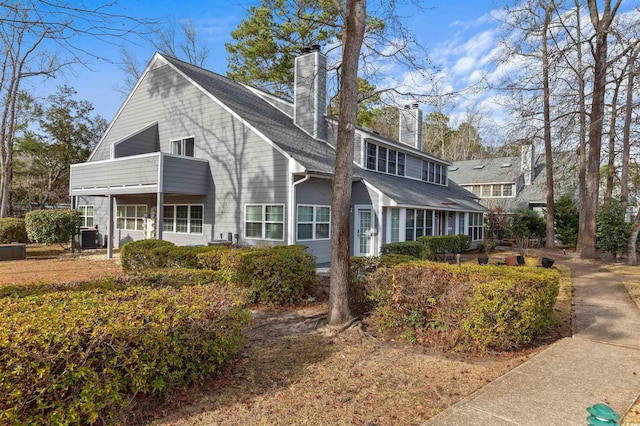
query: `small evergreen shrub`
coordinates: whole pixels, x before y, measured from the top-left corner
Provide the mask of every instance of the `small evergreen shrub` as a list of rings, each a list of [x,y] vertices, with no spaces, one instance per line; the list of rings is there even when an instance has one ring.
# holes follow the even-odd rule
[[[0,218],[0,244],[23,243],[28,243],[29,241],[26,228],[25,220],[18,218]]]
[[[622,253],[626,250],[628,240],[631,234],[631,224],[625,221],[625,210],[618,201],[612,200],[610,204],[606,206],[601,206],[596,215],[596,245],[601,249],[612,254],[616,258],[618,254]]]
[[[64,244],[69,243],[71,237],[78,234],[82,223],[82,218],[77,210],[57,209],[49,209],[32,211],[26,214],[25,222],[28,238],[30,241],[43,244]]]
[[[139,240],[126,243],[120,250],[120,258],[123,271],[128,272],[135,272],[150,268],[161,268],[165,266],[165,259],[158,258],[156,250],[165,250],[169,248],[177,247],[173,243],[163,240],[149,239]]]
[[[570,195],[562,195],[554,204],[554,217],[556,229],[559,236],[560,241],[564,244],[571,247],[575,247],[577,243],[579,223],[579,215],[576,203]]]
[[[0,341],[0,424],[116,424],[118,411],[137,396],[156,395],[170,399],[172,389],[202,381],[208,375],[218,371],[235,357],[249,318],[248,312],[229,302],[226,294],[209,286],[196,285],[180,287],[117,286],[111,281],[103,285],[95,284],[83,290],[75,289],[47,292],[40,288],[35,294],[0,298]]]
[[[394,254],[411,256],[417,259],[424,259],[425,255],[425,248],[423,244],[417,241],[407,241],[401,242],[388,243],[381,246],[381,254],[383,255]]]
[[[270,306],[277,306],[299,302],[305,295],[307,290],[315,281],[316,260],[314,256],[307,252],[305,246],[294,245],[292,246],[278,246],[249,251],[244,254],[238,267],[236,277],[238,283],[247,289],[247,294],[249,302],[264,304]]]
[[[509,230],[511,236],[516,240],[516,244],[522,248],[527,248],[529,245],[529,240],[534,239],[540,242],[542,241],[546,234],[546,222],[544,218],[534,211],[526,209],[520,209],[511,214]]]
[[[432,260],[442,258],[448,255],[461,253],[470,248],[471,241],[471,237],[467,235],[445,235],[441,236],[426,236],[418,237],[418,240],[424,247],[425,258]]]

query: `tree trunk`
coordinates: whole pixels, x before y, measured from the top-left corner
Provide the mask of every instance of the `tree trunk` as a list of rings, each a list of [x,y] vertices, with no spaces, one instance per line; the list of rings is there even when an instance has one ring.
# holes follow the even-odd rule
[[[587,169],[587,190],[582,200],[585,204],[583,215],[584,224],[580,254],[581,258],[595,258],[596,254],[595,244],[596,222],[596,214],[598,206],[601,150],[605,101],[607,62],[607,37],[612,20],[621,1],[617,0],[613,10],[611,10],[611,0],[605,0],[604,9],[600,18],[596,0],[587,0],[592,23],[595,29],[594,70],[594,79],[589,130],[589,147]]]
[[[580,41],[582,37],[581,26],[580,11],[582,7],[580,0],[575,0],[576,10],[576,27],[578,43],[576,43],[578,84],[579,114],[579,147],[578,152],[579,158],[578,173],[579,227],[576,250],[579,254],[582,250],[584,237],[586,234],[584,230],[585,224],[585,211],[586,207],[585,198],[587,190],[586,187],[586,173],[587,169],[586,152],[586,114],[585,87],[585,72],[583,62],[582,48]]]
[[[611,102],[611,110],[608,146],[608,160],[606,172],[606,178],[604,199],[603,201],[605,206],[610,206],[613,197],[615,170],[615,148],[616,132],[617,110],[617,106],[619,91],[622,80],[622,74],[619,78],[615,79],[614,85],[615,84]]]
[[[543,74],[543,89],[544,141],[546,161],[546,207],[547,211],[546,226],[546,237],[545,248],[555,248],[555,243],[554,203],[554,187],[553,164],[551,133],[550,102],[549,63],[548,45],[547,47],[548,35],[548,29],[555,6],[552,0],[545,6],[545,15],[542,33],[542,52]]]
[[[630,133],[631,123],[633,119],[633,95],[635,75],[636,71],[635,62],[637,58],[637,51],[635,48],[629,55],[627,67],[628,75],[626,92],[625,119],[623,128],[622,153],[621,190],[620,195],[622,205],[626,209],[628,205],[629,191],[629,173],[630,151]]]
[[[631,234],[628,241],[627,246],[627,264],[633,266],[638,265],[636,249],[638,235],[640,231],[640,212],[636,216],[632,225]]]
[[[366,16],[366,0],[347,0],[342,38],[343,48],[340,78],[340,100],[336,154],[336,160],[332,190],[331,268],[328,321],[329,326],[337,326],[347,323],[351,318],[348,295],[349,285],[350,230],[349,223],[353,167],[353,153],[358,97],[358,84],[357,77],[360,51],[363,42]]]

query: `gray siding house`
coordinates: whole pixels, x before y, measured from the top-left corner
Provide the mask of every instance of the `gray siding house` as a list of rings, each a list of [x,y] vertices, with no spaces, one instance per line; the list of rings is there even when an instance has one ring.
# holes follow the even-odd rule
[[[498,157],[474,160],[456,161],[449,168],[449,177],[468,190],[472,192],[480,199],[480,203],[489,208],[499,207],[510,213],[519,209],[533,210],[542,213],[546,207],[546,155],[538,155],[533,144],[524,144],[521,149],[521,156]],[[576,154],[565,152],[554,153],[554,194],[556,199],[565,194],[574,196],[577,190],[577,173]]]
[[[112,248],[133,240],[156,238],[168,240],[180,245],[206,245],[222,240],[232,240],[242,245],[271,244],[302,244],[308,246],[321,264],[330,261],[331,193],[337,123],[326,116],[326,57],[315,48],[296,58],[295,101],[284,100],[220,75],[161,54],[155,54],[87,162],[71,166],[70,192],[74,206],[84,215],[91,215],[99,234],[99,243]],[[414,105],[401,110],[400,142],[387,139],[365,129],[357,129],[356,134],[351,222],[351,249],[354,255],[376,255],[385,242],[413,240],[422,235],[469,234],[476,241],[482,239],[482,215],[486,209],[476,201],[476,197],[447,178],[449,163],[421,152],[421,111]]]

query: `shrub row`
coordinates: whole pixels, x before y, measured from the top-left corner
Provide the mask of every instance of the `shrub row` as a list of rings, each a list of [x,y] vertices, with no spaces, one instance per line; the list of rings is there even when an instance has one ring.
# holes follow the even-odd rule
[[[23,243],[28,243],[29,240],[24,219],[16,218],[0,218],[0,244]]]
[[[417,259],[429,259],[433,260],[444,257],[449,254],[457,254],[469,249],[471,242],[471,237],[467,235],[447,235],[443,236],[426,236],[418,237],[418,241],[409,241],[384,244],[381,248],[381,254],[396,254],[412,256]]]
[[[365,284],[366,296],[373,306],[373,319],[380,330],[391,329],[400,333],[411,342],[425,341],[447,348],[458,347],[463,349],[484,350],[489,348],[502,350],[528,343],[535,335],[544,331],[553,321],[553,310],[558,292],[559,276],[556,270],[523,267],[518,269],[495,266],[486,267],[468,266],[462,268],[452,265],[428,262],[415,262],[391,267],[382,267],[368,274]]]
[[[222,247],[227,247],[226,245],[220,246],[177,246],[169,241],[153,239],[147,239],[130,242],[124,245],[121,250],[120,255],[122,267],[125,272],[138,272],[146,269],[169,268],[173,267],[194,269],[198,267],[198,254],[214,250],[218,250]]]
[[[315,279],[315,257],[306,251],[305,246],[283,246],[248,248],[239,249],[228,245],[219,245],[207,247],[179,247],[169,242],[151,239],[131,242],[124,245],[121,251],[121,262],[124,270],[128,272],[138,272],[149,269],[176,268],[198,268],[216,272],[216,279],[242,289],[248,303],[257,303],[273,306],[296,303],[303,298]]]
[[[212,290],[211,286],[196,285],[180,287],[123,286],[112,281],[85,286],[92,289],[47,292],[40,288],[32,294],[0,298],[1,323],[0,332],[0,424],[76,424],[117,423],[117,411],[137,395],[157,395],[169,398],[174,387],[201,381],[206,375],[218,371],[221,366],[233,360],[242,337],[242,331],[248,320],[248,312],[227,301],[228,295]]]

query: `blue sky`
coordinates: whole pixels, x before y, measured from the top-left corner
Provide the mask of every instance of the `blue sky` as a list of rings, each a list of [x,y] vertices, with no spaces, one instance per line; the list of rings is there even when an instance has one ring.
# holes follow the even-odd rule
[[[437,81],[443,90],[459,90],[467,87],[478,73],[489,66],[487,58],[496,45],[496,22],[489,17],[497,5],[491,0],[465,0],[451,1],[422,0],[422,9],[414,7],[409,0],[400,8],[400,14],[410,30],[429,53],[429,57],[439,71]],[[257,1],[242,0],[212,1],[185,0],[179,1],[124,0],[121,12],[134,16],[158,19],[166,23],[192,19],[202,40],[206,43],[210,51],[205,67],[221,74],[225,73],[227,56],[224,43],[231,40],[230,33],[246,14],[246,9]],[[94,60],[90,65],[90,69],[78,67],[64,76],[46,82],[38,90],[43,94],[54,91],[57,85],[68,84],[78,90],[78,98],[90,101],[98,113],[108,120],[113,118],[125,97],[114,88],[122,84],[124,75],[117,64]],[[490,111],[494,108],[486,98],[468,97],[455,99],[456,108],[449,106],[452,115],[462,115],[466,107]],[[121,59],[117,46],[94,42],[88,48],[116,63]],[[150,48],[131,44],[127,46],[141,63],[146,63],[154,53]],[[399,85],[407,77],[400,74],[391,77]],[[429,110],[429,106],[424,106],[425,112]]]

